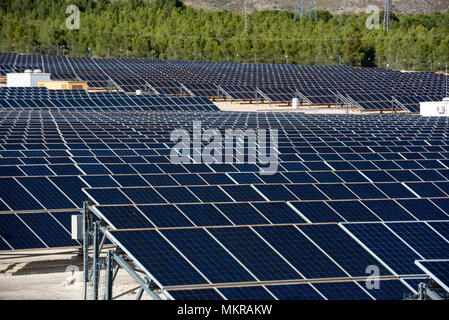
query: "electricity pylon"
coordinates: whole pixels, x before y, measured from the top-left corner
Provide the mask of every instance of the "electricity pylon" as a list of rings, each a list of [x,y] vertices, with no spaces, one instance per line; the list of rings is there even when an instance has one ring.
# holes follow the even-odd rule
[[[384,19],[384,28],[388,33],[390,30],[390,16],[391,4],[391,0],[385,0],[385,4]]]

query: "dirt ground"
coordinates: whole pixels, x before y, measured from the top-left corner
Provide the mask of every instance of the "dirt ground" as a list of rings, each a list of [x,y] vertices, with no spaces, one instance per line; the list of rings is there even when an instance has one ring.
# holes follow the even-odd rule
[[[294,109],[292,106],[282,105],[257,104],[253,103],[252,104],[244,102],[236,101],[232,102],[226,101],[219,102],[215,101],[213,102],[218,106],[220,110],[225,111],[257,112],[295,112],[311,114],[344,114],[348,113],[353,114],[360,114],[360,111],[356,110],[332,106],[331,107],[325,106],[316,107],[316,106],[310,108],[307,106],[299,106],[298,109]]]
[[[82,263],[82,257],[78,256],[76,250],[70,249],[49,249],[45,250],[38,250],[7,252],[0,252],[0,300],[83,300]],[[113,289],[113,298],[119,300],[124,300],[135,299],[138,289],[138,284],[122,269],[118,272]],[[104,272],[100,272],[100,276],[99,297],[103,297],[105,287],[104,282]],[[72,276],[72,270],[80,270],[74,273],[75,283],[72,285],[64,286],[65,280]],[[92,290],[91,286],[88,286],[88,298],[91,298]],[[146,300],[151,299],[145,292],[141,300]]]

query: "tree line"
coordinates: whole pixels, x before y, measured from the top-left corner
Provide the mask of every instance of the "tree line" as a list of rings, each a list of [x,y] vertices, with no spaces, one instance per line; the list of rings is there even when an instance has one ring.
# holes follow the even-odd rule
[[[317,21],[304,17],[294,20],[294,13],[285,11],[259,11],[248,15],[248,34],[245,30],[244,15],[226,11],[207,12],[186,6],[178,0],[0,0],[0,51],[39,54],[108,57],[150,57],[172,59],[276,63],[311,64],[336,64],[343,63],[354,66],[372,67],[377,66],[401,69],[428,70],[442,70],[449,61],[449,13],[417,14],[393,14],[391,18],[391,30],[388,34],[382,27],[370,30],[365,24],[369,14],[347,14],[333,15],[326,11],[319,11]],[[74,17],[65,11],[70,4],[79,7],[79,29],[67,29],[66,20]],[[379,16],[381,27],[383,14]]]

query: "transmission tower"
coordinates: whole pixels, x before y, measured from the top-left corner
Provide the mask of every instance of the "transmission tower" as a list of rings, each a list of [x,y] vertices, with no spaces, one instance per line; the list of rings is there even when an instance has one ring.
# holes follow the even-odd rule
[[[304,0],[296,0],[295,11],[294,19],[297,21],[298,17],[301,18],[305,16],[316,21],[317,21],[317,7],[316,0],[309,0],[307,1],[307,5],[305,6]]]
[[[309,18],[314,20],[317,21],[317,7],[316,0],[309,0]]]
[[[248,34],[248,30],[247,15],[248,11],[247,13],[247,0],[244,0],[244,25],[245,33]]]
[[[390,16],[391,4],[391,0],[385,0],[385,4],[384,19],[384,28],[388,33],[390,30]]]

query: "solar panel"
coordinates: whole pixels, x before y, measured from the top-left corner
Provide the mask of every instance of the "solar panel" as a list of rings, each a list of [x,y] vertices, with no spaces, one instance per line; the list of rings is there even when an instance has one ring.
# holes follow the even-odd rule
[[[258,212],[254,207],[247,203],[231,203],[227,204],[216,204],[215,206],[231,221],[235,224],[238,225],[267,224],[270,224],[269,220]]]
[[[299,226],[299,229],[321,248],[348,273],[352,276],[362,276],[366,275],[366,270],[367,266],[374,265],[379,266],[380,274],[385,275],[391,274],[377,259],[372,256],[361,246],[339,227],[340,226],[330,224],[328,225],[303,225]]]
[[[358,285],[354,282],[336,282],[332,283],[331,282],[327,283],[316,283],[312,285],[320,292],[329,300],[371,300],[372,298]]]
[[[298,285],[289,285],[267,286],[267,288],[280,300],[324,300],[323,296],[316,290],[311,286],[307,284],[302,284]]]
[[[356,224],[344,224],[344,228],[350,232],[354,237],[360,241],[370,250],[375,254],[393,270],[397,275],[406,275],[421,274],[422,272],[416,266],[414,263],[415,260],[420,258],[420,255],[407,245],[384,225],[380,223],[358,223]]]
[[[224,295],[228,300],[275,300],[274,296],[268,292],[266,288],[261,286],[254,286],[250,287],[239,287],[223,288],[219,289],[220,293]]]
[[[62,245],[72,246],[69,233],[71,213],[58,211],[76,211],[89,197],[95,202],[95,214],[112,229],[111,237],[136,265],[175,298],[221,298],[250,297],[286,299],[296,297],[323,299],[338,296],[382,298],[403,296],[403,288],[399,282],[391,282],[378,292],[357,285],[356,294],[343,287],[318,289],[315,282],[350,282],[354,276],[367,277],[366,265],[380,265],[382,275],[395,280],[397,274],[408,276],[421,270],[412,270],[410,260],[441,256],[446,250],[447,231],[444,222],[449,211],[447,173],[444,167],[448,165],[447,122],[443,119],[428,119],[407,115],[322,115],[280,112],[261,113],[205,111],[210,102],[199,97],[128,96],[124,93],[101,93],[65,92],[38,94],[31,89],[22,89],[10,95],[10,89],[0,89],[0,101],[8,106],[0,111],[0,218],[12,219],[0,234],[0,250],[39,248]],[[277,128],[279,132],[279,171],[271,176],[259,176],[259,166],[252,164],[174,164],[170,162],[170,151],[174,144],[170,139],[170,132],[178,127],[190,128],[194,120],[201,120],[204,128],[232,129],[245,128]],[[180,89],[180,83],[193,90],[206,92],[212,88],[200,84],[193,71],[191,81],[182,76],[171,83],[155,83],[157,88]],[[283,88],[295,87],[293,79],[286,86],[269,87],[282,79],[269,76],[252,88],[268,88],[272,96],[288,94]],[[378,109],[379,96],[389,94],[377,89],[367,93],[357,87],[354,91]],[[126,89],[141,85],[143,81],[109,72]],[[323,90],[314,79],[307,79],[312,97],[323,98],[318,94]],[[375,232],[351,232],[359,225],[384,225]],[[214,290],[211,282],[229,280],[232,284],[226,294],[221,286]],[[239,267],[251,276],[251,283],[242,284],[236,271]],[[319,73],[314,67],[304,69],[293,67],[290,74]],[[424,230],[399,226],[398,221],[413,225],[423,220]],[[173,287],[200,283],[201,289]],[[42,110],[48,99],[53,105],[51,110]],[[167,253],[153,264],[159,250]],[[217,255],[225,257],[226,264],[220,264]],[[218,250],[199,255],[210,247]],[[230,265],[226,272],[213,272]],[[145,71],[141,77],[151,77]],[[242,83],[253,82],[242,78]]]
[[[261,280],[298,279],[302,278],[292,267],[269,246],[261,239],[248,227],[239,227],[235,228],[213,228],[208,231],[219,241],[238,259],[245,265],[257,279]]]
[[[345,277],[348,275],[339,267],[293,226],[272,226],[268,227],[256,227],[253,229],[267,241],[281,254],[306,278],[332,278]]]
[[[125,231],[111,232],[111,234],[117,242],[129,249],[129,254],[142,264],[143,268],[155,277],[157,281],[166,286],[173,285],[202,284],[206,284],[207,280],[172,246],[165,240],[158,231],[152,230],[144,230],[140,231]]]
[[[406,242],[422,256],[426,259],[430,259],[449,258],[449,242],[443,238],[426,225],[423,223],[389,223],[387,226]]]
[[[196,290],[169,290],[170,295],[176,300],[223,300],[223,296],[218,293],[217,290],[213,289],[198,289]]]
[[[221,283],[240,282],[255,281],[255,278],[232,256],[204,230],[200,229],[173,229],[169,230],[161,230],[162,234],[190,261],[213,283]]]

